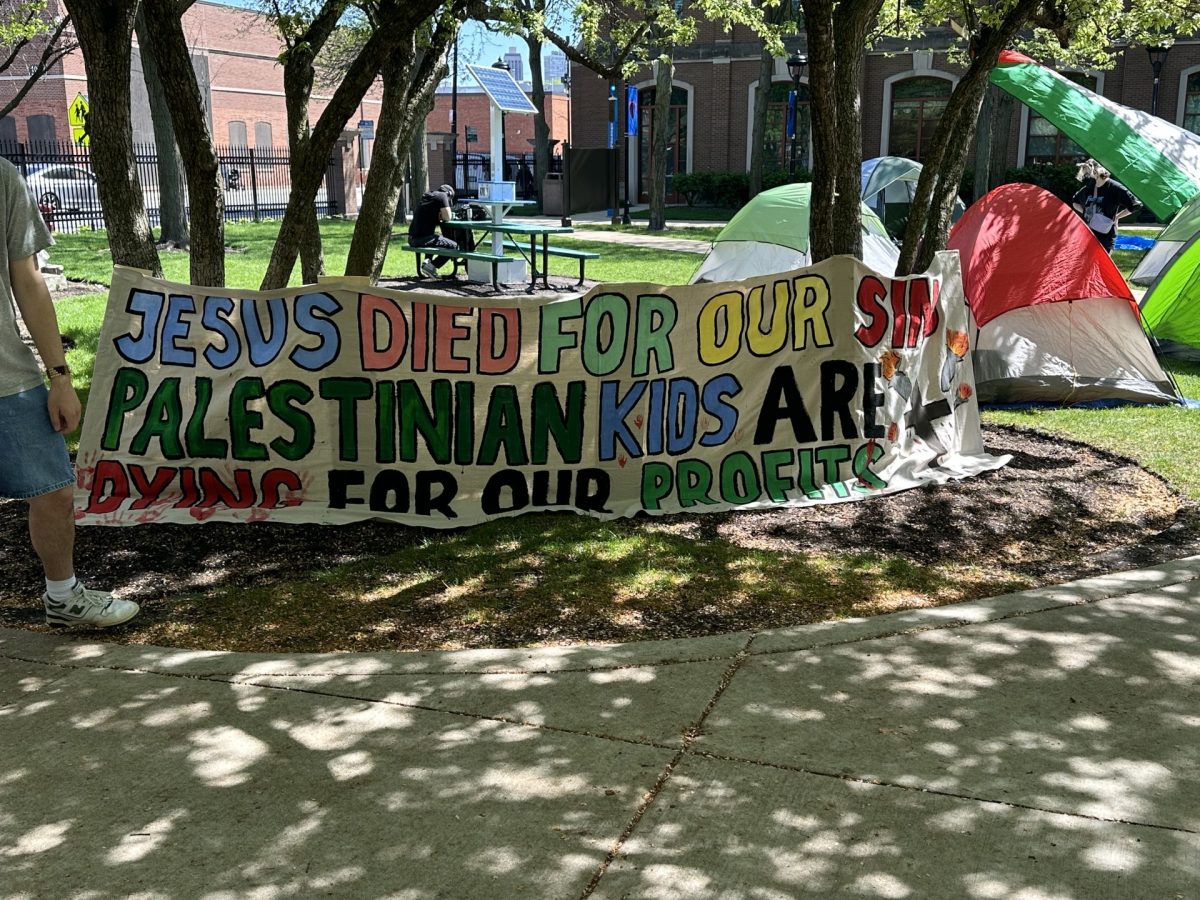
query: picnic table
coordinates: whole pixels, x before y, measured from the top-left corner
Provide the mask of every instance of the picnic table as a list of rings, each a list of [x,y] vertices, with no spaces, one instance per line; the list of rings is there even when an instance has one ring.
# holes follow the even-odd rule
[[[511,247],[521,253],[530,264],[531,276],[528,290],[533,292],[540,274],[544,287],[549,288],[548,275],[549,235],[570,233],[574,230],[569,226],[506,222],[497,223],[473,221],[465,224],[469,228],[492,233],[493,252],[497,253],[507,248],[504,240],[506,236],[529,236],[529,249],[527,257],[515,240],[511,242]],[[541,240],[541,249],[542,263],[540,273],[538,267],[537,256],[539,236]]]
[[[549,235],[573,233],[573,229],[563,225],[505,221],[505,217],[511,210],[537,205],[532,201],[508,200],[483,200],[471,199],[470,204],[488,207],[491,217],[487,220],[454,218],[442,223],[443,231],[485,232],[491,235],[490,251],[486,240],[479,242],[459,240],[460,248],[465,244],[468,249],[452,251],[435,248],[403,248],[417,254],[418,274],[421,255],[441,255],[449,257],[458,260],[472,259],[491,264],[493,287],[497,288],[497,267],[514,258],[506,257],[506,251],[515,251],[529,263],[531,275],[527,291],[534,292],[539,276],[544,287],[548,289],[548,256],[557,256],[575,259],[579,262],[579,285],[583,285],[585,261],[600,258],[598,253],[567,248],[550,248]],[[538,241],[541,237],[541,264],[539,270],[538,257]],[[518,240],[524,237],[529,237],[527,250]]]

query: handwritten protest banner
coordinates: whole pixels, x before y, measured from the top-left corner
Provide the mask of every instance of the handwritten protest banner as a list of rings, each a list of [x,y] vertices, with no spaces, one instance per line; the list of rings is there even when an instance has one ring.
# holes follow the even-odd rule
[[[80,523],[126,525],[150,522],[254,521],[342,523],[373,517],[432,527],[455,527],[537,510],[567,510],[604,518],[850,501],[976,474],[1006,462],[983,453],[970,361],[968,315],[955,254],[941,254],[929,273],[904,279],[883,278],[849,257],[747,282],[664,287],[645,284],[608,284],[579,297],[482,302],[368,288],[346,280],[275,293],[229,290],[213,293],[117,269],[101,334],[78,458]]]

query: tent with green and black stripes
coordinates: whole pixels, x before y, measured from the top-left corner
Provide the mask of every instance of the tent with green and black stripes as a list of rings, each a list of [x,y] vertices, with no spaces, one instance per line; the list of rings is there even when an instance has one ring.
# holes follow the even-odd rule
[[[1163,221],[1170,218],[1200,191],[1200,137],[1151,114],[1118,104],[1077,84],[1018,52],[1004,51],[989,79],[1053,124],[1105,167]]]

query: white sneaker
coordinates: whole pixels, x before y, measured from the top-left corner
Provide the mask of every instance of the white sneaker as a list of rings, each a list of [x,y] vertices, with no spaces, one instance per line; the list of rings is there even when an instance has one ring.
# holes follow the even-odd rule
[[[424,276],[430,278],[439,278],[438,271],[431,261],[427,259],[421,264],[421,271]]]
[[[63,601],[54,600],[45,592],[42,597],[47,625],[68,626],[83,625],[103,628],[115,626],[129,621],[141,611],[139,605],[131,601],[117,599],[109,592],[87,589],[78,580],[72,590],[71,600]]]

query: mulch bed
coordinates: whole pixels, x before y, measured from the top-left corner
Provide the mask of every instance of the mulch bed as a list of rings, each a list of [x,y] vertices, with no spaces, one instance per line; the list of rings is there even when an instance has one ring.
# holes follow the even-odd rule
[[[1031,586],[1137,567],[1200,553],[1200,510],[1129,459],[1056,437],[995,426],[983,430],[988,451],[1013,455],[1009,466],[979,477],[860,502],[818,507],[635,520],[626,527],[665,529],[687,538],[714,540],[786,554],[875,552],[895,556],[916,567],[976,561]],[[440,538],[438,533],[376,521],[342,526],[204,524],[80,529],[76,564],[89,580],[135,600],[152,601],[134,624],[105,635],[108,640],[162,643],[173,641],[161,624],[176,612],[159,599],[217,587],[264,584],[319,573],[344,561]],[[4,547],[4,578],[0,583],[0,626],[44,630],[37,597],[42,575],[28,543],[23,503],[0,501],[0,547]],[[762,609],[748,621],[730,618],[680,622],[663,613],[660,628],[641,629],[635,637],[648,638],[790,624],[797,620],[794,603],[781,615]],[[583,625],[554,640],[630,639],[630,635]],[[455,621],[439,622],[439,640],[419,646],[480,646],[487,635],[455,644]],[[493,643],[511,646],[538,641],[540,636],[517,631],[492,636]],[[327,647],[367,649],[350,636],[333,634]],[[268,649],[313,649],[308,646],[289,648],[286,634],[274,634]],[[799,615],[799,621],[811,621],[821,610]]]

